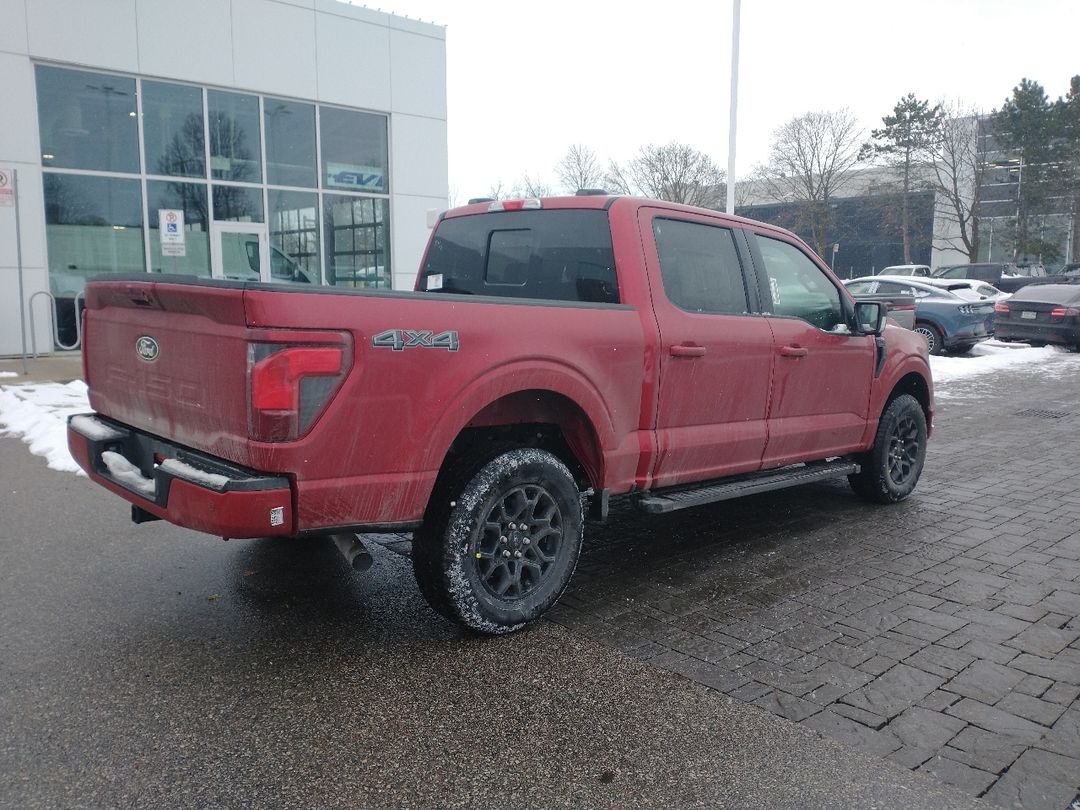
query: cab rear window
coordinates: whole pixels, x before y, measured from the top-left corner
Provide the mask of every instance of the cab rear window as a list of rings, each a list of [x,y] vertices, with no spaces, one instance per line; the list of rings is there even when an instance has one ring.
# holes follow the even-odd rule
[[[620,303],[607,212],[594,210],[532,210],[489,213],[443,220],[439,225],[424,265],[419,287],[420,291],[598,303]]]

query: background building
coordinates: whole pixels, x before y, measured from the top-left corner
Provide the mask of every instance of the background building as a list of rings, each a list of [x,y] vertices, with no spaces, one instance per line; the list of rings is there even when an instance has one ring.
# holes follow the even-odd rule
[[[17,171],[19,232],[16,240],[16,209],[0,188],[0,357],[21,352],[20,304],[28,311],[34,293],[49,291],[56,297],[63,343],[73,343],[75,299],[89,277],[106,272],[178,273],[294,283],[410,288],[427,238],[431,212],[447,207],[445,28],[331,0],[97,0],[0,0],[0,169]],[[50,348],[47,296],[38,295],[33,303],[38,350]],[[24,292],[20,302],[18,260],[20,249]]]

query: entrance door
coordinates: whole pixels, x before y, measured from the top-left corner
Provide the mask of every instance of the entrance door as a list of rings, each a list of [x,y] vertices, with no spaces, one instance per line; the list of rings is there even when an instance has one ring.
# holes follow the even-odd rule
[[[268,231],[265,223],[213,222],[212,227],[211,259],[212,263],[212,277],[246,281],[260,281],[267,282],[271,281],[270,270]]]

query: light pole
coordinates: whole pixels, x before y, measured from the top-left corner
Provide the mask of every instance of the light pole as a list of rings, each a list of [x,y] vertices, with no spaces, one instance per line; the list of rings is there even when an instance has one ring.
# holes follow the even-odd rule
[[[727,214],[734,214],[735,208],[735,173],[737,102],[740,23],[740,6],[741,0],[733,0],[731,78],[729,120],[729,139],[726,208]]]

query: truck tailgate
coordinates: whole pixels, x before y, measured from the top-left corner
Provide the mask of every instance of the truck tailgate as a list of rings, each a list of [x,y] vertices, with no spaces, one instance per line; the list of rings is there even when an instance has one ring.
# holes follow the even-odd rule
[[[89,284],[87,294],[85,363],[91,406],[98,412],[137,428],[242,464],[247,463],[247,369],[248,335],[244,311],[244,289],[241,285],[204,286],[160,281],[116,282]]]

